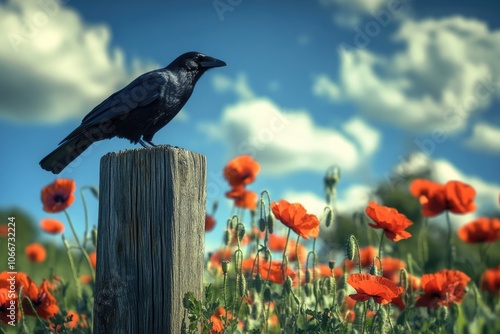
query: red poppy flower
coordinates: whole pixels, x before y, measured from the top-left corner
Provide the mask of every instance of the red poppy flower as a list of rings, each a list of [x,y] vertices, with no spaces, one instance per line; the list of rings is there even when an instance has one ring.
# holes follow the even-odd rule
[[[210,323],[212,323],[212,328],[210,332],[208,333],[213,334],[218,334],[223,332],[224,330],[225,318],[229,319],[233,318],[231,312],[226,312],[225,308],[221,306],[214,312],[210,319]]]
[[[283,284],[285,279],[289,276],[293,281],[297,275],[292,269],[288,268],[284,269],[281,261],[276,260],[271,262],[260,261],[260,273],[263,279],[279,284]]]
[[[88,254],[90,261],[91,264],[94,269],[96,268],[97,259],[97,255],[95,251],[93,252],[92,252]]]
[[[279,203],[273,202],[270,207],[275,217],[279,220],[286,226],[292,229],[296,233],[305,239],[309,239],[309,237],[317,238],[319,234],[319,227],[320,223],[318,219],[315,215],[307,214],[305,209],[300,203],[290,203],[284,200],[280,200]]]
[[[46,258],[46,250],[44,246],[38,243],[33,243],[26,246],[25,251],[26,256],[28,257],[31,262],[40,263],[40,262],[44,262]]]
[[[90,274],[86,274],[88,275],[84,275],[80,276],[80,282],[83,284],[88,284],[93,281],[93,276]]]
[[[398,286],[392,281],[384,277],[367,274],[361,274],[358,273],[352,274],[347,278],[347,283],[355,289],[357,293],[349,295],[351,298],[362,302],[368,300],[371,296],[374,301],[380,304],[386,304],[394,300],[404,291],[403,287]]]
[[[454,213],[461,214],[472,212],[476,209],[476,206],[474,200],[476,192],[470,185],[457,181],[449,181],[444,185],[424,179],[415,179],[410,185],[410,192],[414,197],[418,198],[422,206],[422,215],[429,217],[435,216],[446,210]]]
[[[205,218],[205,232],[208,232],[214,229],[216,221],[215,218],[207,214]]]
[[[380,205],[372,201],[369,204],[365,211],[368,216],[375,222],[375,224],[369,223],[370,227],[383,229],[386,237],[395,242],[410,238],[411,234],[404,229],[414,224],[404,215],[399,213],[396,209]]]
[[[245,208],[251,210],[255,210],[257,206],[257,199],[258,195],[254,192],[248,190],[242,187],[234,187],[230,191],[226,193],[226,197],[234,200],[237,207]]]
[[[46,232],[52,234],[58,234],[63,232],[64,230],[64,224],[60,221],[56,219],[46,218],[47,219],[42,219],[40,222],[40,227]]]
[[[306,260],[308,252],[305,246],[299,244],[294,240],[288,240],[287,253],[288,259],[291,261],[296,261],[298,256],[300,263],[304,263]],[[288,237],[273,233],[269,235],[268,246],[271,251],[282,252],[284,251],[286,242]]]
[[[362,268],[368,268],[372,266],[374,257],[378,255],[378,251],[375,247],[371,246],[367,246],[359,249],[360,253],[361,262]],[[346,268],[349,273],[353,268],[354,268],[358,266],[357,257],[356,255],[355,260],[356,261],[351,261],[347,259],[346,260]]]
[[[0,237],[7,237],[8,233],[8,225],[6,224],[1,224],[0,227]]]
[[[35,283],[29,279],[29,287],[25,290],[23,290],[22,295],[27,297],[30,299],[32,306],[30,304],[27,300],[24,300],[22,304],[25,314],[33,316],[39,315],[38,316],[43,319],[48,319],[52,317],[59,312],[59,308],[57,305],[57,300],[52,294],[49,288],[49,284],[47,280],[44,280],[38,288]]]
[[[251,183],[255,180],[256,176],[260,170],[260,166],[251,156],[247,155],[243,155],[235,158],[230,161],[224,169],[223,173],[225,177],[229,184],[233,187],[244,186]]]
[[[63,211],[67,208],[73,203],[74,199],[74,192],[76,188],[76,185],[74,181],[70,179],[57,179],[57,180],[43,188],[41,194],[42,202],[44,206],[43,208],[46,212],[55,213]]]
[[[274,283],[283,284],[285,279],[289,276],[293,281],[297,275],[292,269],[288,268],[284,268],[281,261],[277,260],[270,262],[261,259],[259,262],[256,262],[254,258],[246,258],[242,263],[242,269],[256,273],[257,269],[263,279]]]
[[[481,280],[481,289],[489,291],[492,295],[497,295],[500,290],[500,266],[496,267],[498,268],[487,269],[483,274]]]
[[[494,242],[500,238],[500,220],[496,218],[492,218],[482,217],[464,225],[458,230],[458,234],[459,238],[463,241],[471,244],[487,242]]]
[[[470,278],[465,274],[457,270],[451,270],[445,269],[433,274],[426,274],[421,277],[421,286],[424,292],[425,293],[419,296],[416,302],[416,306],[423,307],[433,308],[439,305],[444,306],[449,306],[453,303],[460,303],[465,295],[465,288]]]

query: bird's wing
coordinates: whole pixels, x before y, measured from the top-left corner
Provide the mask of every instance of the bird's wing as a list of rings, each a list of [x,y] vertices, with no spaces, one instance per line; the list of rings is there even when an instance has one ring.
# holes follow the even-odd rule
[[[84,130],[96,125],[110,121],[110,120],[122,117],[126,117],[128,113],[138,107],[143,107],[152,104],[165,94],[163,92],[170,77],[160,70],[155,70],[141,75],[121,90],[116,92],[110,96],[93,109],[82,121],[81,125],[60,142],[60,144],[70,140],[82,133]]]

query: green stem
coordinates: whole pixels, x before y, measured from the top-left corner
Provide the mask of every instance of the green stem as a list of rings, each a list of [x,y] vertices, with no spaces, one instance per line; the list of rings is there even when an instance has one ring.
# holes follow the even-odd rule
[[[290,227],[288,230],[287,237],[283,253],[282,268],[282,275],[283,281],[285,278],[285,273],[287,273],[287,269],[288,263],[286,254],[291,231]]]
[[[448,209],[447,211],[446,209],[446,213],[447,229],[448,229],[447,234],[447,244],[448,246],[447,263],[448,264],[447,268],[452,269],[453,265],[453,258],[452,251],[453,253],[452,234],[452,229],[451,222]]]
[[[383,272],[382,263],[382,250],[384,237],[384,233],[382,233],[379,245],[379,251],[378,256],[380,263],[380,272]]]
[[[72,232],[79,249],[87,261],[86,260],[90,272],[93,277],[94,280],[95,278],[95,274],[94,269],[91,263],[88,253],[85,249],[80,242],[73,224],[71,219],[66,209],[64,212],[66,216]],[[80,267],[78,265],[78,271],[76,272],[78,276]]]
[[[300,234],[297,238],[296,244],[295,255],[296,253],[297,267],[298,286],[298,295],[300,299],[301,300],[302,300],[301,291],[301,266],[298,251],[299,244],[300,238]]]
[[[79,281],[77,272],[74,263],[72,255],[71,256],[70,246],[63,234],[62,235],[62,239],[67,251],[68,258],[70,263],[71,271],[72,269],[73,279],[74,279],[77,292],[77,296],[79,300],[82,299],[82,295],[80,281]]]

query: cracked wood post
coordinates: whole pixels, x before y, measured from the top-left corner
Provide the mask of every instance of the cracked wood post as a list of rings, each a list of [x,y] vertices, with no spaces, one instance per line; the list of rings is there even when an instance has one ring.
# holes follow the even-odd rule
[[[185,293],[191,291],[201,301],[203,289],[203,278],[204,228],[206,192],[206,161],[203,155],[168,146],[159,146],[151,148],[130,150],[117,153],[110,153],[101,158],[97,258],[94,311],[94,333],[180,333],[184,315],[182,300]]]

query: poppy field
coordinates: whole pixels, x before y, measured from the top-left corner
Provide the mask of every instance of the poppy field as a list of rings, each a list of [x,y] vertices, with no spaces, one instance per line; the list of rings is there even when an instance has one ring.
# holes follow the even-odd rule
[[[217,203],[206,212],[205,233],[213,239],[214,227],[222,223],[225,232],[220,237],[220,248],[205,255],[205,288],[203,300],[197,300],[191,292],[184,296],[185,322],[183,333],[336,333],[500,333],[500,246],[500,220],[497,213],[477,218],[457,228],[453,224],[454,216],[477,211],[476,190],[464,180],[454,180],[441,184],[418,175],[393,184],[382,183],[362,211],[347,215],[337,211],[336,200],[341,171],[336,166],[327,170],[324,179],[325,209],[320,215],[308,211],[301,203],[290,202],[285,198],[274,198],[268,189],[258,193],[250,189],[260,171],[260,164],[250,156],[242,155],[230,160],[222,172],[228,184],[226,196],[232,203],[231,216],[222,218],[217,215]],[[76,234],[71,218],[71,206],[75,200],[82,200],[86,209],[87,198],[98,198],[96,188],[79,187],[71,179],[58,179],[41,190],[41,203],[48,214],[64,212],[65,221],[49,218],[33,224],[24,212],[0,212],[3,223],[16,216],[16,238],[16,274],[13,278],[3,259],[0,269],[0,332],[5,333],[91,333],[98,232],[86,215],[84,236]],[[5,224],[0,226],[1,252],[5,254],[13,231]],[[38,236],[42,233],[61,239],[50,244]],[[438,223],[431,217],[441,217],[444,224]]]

